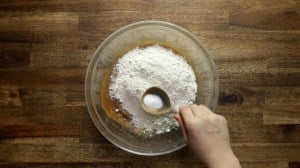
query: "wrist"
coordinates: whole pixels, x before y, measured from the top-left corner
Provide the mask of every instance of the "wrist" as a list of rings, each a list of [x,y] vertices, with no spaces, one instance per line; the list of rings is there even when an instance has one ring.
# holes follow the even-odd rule
[[[232,151],[231,152],[223,155],[224,156],[219,156],[218,159],[212,160],[209,164],[208,162],[208,167],[211,168],[226,168],[230,167],[231,168],[241,168],[240,163],[237,157],[236,157]]]

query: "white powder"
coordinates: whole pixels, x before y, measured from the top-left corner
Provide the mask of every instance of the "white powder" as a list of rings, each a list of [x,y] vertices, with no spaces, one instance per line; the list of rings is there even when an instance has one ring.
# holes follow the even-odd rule
[[[123,108],[131,115],[132,119],[131,121],[134,126],[143,130],[146,136],[151,136],[171,131],[171,129],[178,129],[178,124],[171,112],[160,116],[153,116],[144,111],[141,105],[141,101],[142,96],[147,89],[154,86],[162,88],[168,95],[172,104],[191,104],[195,101],[197,90],[197,85],[194,72],[190,66],[183,57],[177,55],[171,50],[158,45],[154,45],[143,48],[136,48],[126,53],[123,57],[119,59],[113,70],[109,90],[110,98],[118,100]]]
[[[149,108],[157,110],[162,108],[163,106],[163,102],[161,98],[160,97],[160,96],[153,94],[147,94],[146,96],[145,94],[143,101],[145,105]]]

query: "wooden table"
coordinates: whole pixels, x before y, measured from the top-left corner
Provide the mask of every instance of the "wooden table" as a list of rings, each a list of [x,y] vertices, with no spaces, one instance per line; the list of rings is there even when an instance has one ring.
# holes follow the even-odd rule
[[[217,64],[220,81],[220,91],[219,104],[216,112],[225,116],[228,121],[233,149],[244,167],[276,167],[283,168],[300,166],[300,50],[300,0],[279,0],[275,2],[262,0],[236,0],[230,1],[216,0],[174,1],[162,0],[146,1],[114,0],[106,1],[78,0],[74,1],[54,0],[43,1],[33,0],[22,1],[18,0],[0,1],[0,153],[0,167],[158,167],[204,167],[188,148],[164,156],[154,157],[144,157],[131,154],[119,149],[106,140],[97,130],[89,117],[84,98],[84,81],[86,69],[90,59],[99,44],[113,32],[125,25],[142,20],[162,20],[171,22],[183,27],[195,34],[208,49]]]

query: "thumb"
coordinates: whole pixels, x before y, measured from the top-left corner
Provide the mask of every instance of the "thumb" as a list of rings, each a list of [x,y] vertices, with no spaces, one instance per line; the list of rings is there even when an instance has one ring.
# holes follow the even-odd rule
[[[175,116],[175,118],[179,123],[183,134],[184,140],[187,144],[188,143],[187,134],[187,130],[186,130],[184,122],[180,115],[181,114],[175,114],[174,118]]]

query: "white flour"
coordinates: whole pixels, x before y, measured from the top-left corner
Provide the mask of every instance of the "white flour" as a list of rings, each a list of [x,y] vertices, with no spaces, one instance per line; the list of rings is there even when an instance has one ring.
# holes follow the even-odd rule
[[[170,130],[178,128],[178,123],[174,118],[174,114],[171,113],[160,116],[153,116],[147,113],[142,109],[141,100],[143,93],[149,88],[155,86],[159,87],[166,91],[171,101],[175,104],[191,104],[195,101],[197,90],[197,85],[194,72],[190,66],[183,57],[177,55],[171,50],[158,45],[154,45],[143,48],[136,48],[131,50],[119,59],[113,70],[109,90],[110,98],[118,100],[123,108],[130,114],[132,119],[131,121],[134,126],[143,130],[146,136],[150,136],[172,131]]]

